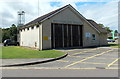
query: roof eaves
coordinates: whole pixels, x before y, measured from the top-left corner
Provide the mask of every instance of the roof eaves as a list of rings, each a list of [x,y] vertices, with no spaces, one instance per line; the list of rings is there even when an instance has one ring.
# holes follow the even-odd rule
[[[28,26],[25,25],[19,28],[22,29],[27,28],[32,26],[40,24],[41,23],[33,23],[35,24],[26,25]]]

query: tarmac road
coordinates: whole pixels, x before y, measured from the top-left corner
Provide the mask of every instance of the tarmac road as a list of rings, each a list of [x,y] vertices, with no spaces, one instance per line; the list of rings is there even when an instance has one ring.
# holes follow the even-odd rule
[[[33,65],[29,66],[25,66],[28,67],[33,67],[38,68],[36,67],[43,68],[50,68],[65,69],[118,69],[118,61],[120,58],[118,58],[118,50],[117,48],[103,47],[100,47],[96,48],[90,48],[78,49],[64,50],[60,50],[58,51],[63,51],[68,53],[68,56],[67,57],[60,60],[55,61],[46,63]]]
[[[3,76],[6,77],[16,77],[20,76],[25,77],[118,77],[118,61],[120,58],[118,58],[118,53],[119,53],[117,48],[103,47],[99,47],[97,48],[93,48],[75,49],[65,49],[67,50],[60,49],[57,51],[63,51],[68,53],[68,56],[66,58],[59,60],[51,62],[40,64],[33,65],[20,67],[3,67]]]
[[[118,77],[118,70],[114,69],[108,69],[110,70],[102,69],[3,69],[2,74],[3,77]]]

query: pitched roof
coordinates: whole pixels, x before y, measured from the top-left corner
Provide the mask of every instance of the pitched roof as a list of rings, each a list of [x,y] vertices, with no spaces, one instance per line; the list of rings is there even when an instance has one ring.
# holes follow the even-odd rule
[[[70,5],[70,4],[63,7],[49,13],[37,18],[37,19],[34,20],[24,25],[25,26],[29,26],[27,25],[33,24],[39,22],[40,22],[53,14],[54,14],[60,11],[66,7]]]
[[[75,9],[69,4],[63,7],[53,11],[49,13],[39,17],[36,19],[28,23],[21,27],[22,28],[30,26],[29,25],[38,23],[43,21],[47,19],[53,15],[58,13],[62,11],[64,9],[68,7],[72,7],[72,9],[74,9],[78,14],[79,15],[86,21],[89,23],[91,23],[89,24],[93,26],[92,27],[96,29],[96,30],[100,32],[107,33],[107,30],[103,28],[98,26],[98,25],[95,21],[86,19],[84,16],[83,16]]]
[[[91,24],[97,29],[101,32],[104,33],[108,33],[108,31],[104,28],[100,27],[95,21],[88,19],[86,20]]]

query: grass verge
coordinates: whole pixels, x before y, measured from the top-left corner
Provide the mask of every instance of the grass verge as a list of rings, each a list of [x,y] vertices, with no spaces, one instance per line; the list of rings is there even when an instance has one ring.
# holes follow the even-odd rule
[[[54,50],[45,50],[41,51],[35,50],[30,49],[17,46],[8,46],[6,47],[2,47],[2,51],[0,55],[3,55],[1,56],[0,57],[0,59],[23,59],[38,58],[55,58],[66,54],[63,52],[58,51]]]
[[[111,47],[120,47],[120,44],[116,43],[109,43],[108,46]]]

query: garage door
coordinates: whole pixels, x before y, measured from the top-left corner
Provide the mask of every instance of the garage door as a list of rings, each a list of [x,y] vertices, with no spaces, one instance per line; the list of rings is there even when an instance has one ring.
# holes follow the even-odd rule
[[[52,23],[51,28],[51,32],[52,42],[51,40],[52,44],[52,48],[58,48],[71,47],[75,47],[82,46],[82,26],[81,25],[77,25],[65,24],[57,24],[53,23],[55,24]]]

